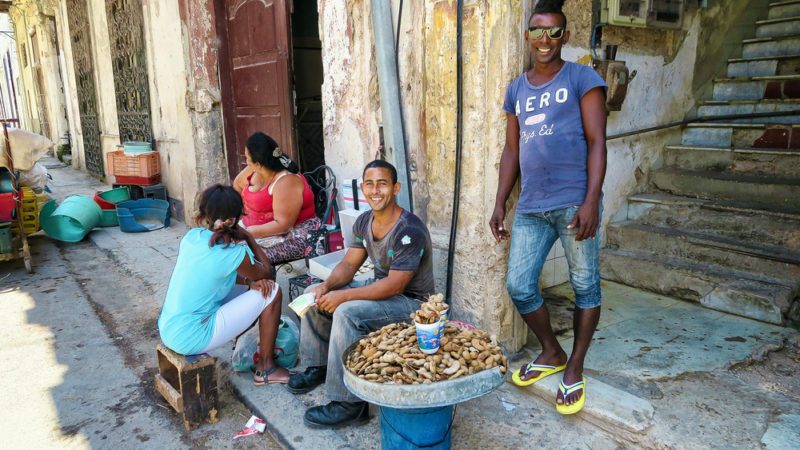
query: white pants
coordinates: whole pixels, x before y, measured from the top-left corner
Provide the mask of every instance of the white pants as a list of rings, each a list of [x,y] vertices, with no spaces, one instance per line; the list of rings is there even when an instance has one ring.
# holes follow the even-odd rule
[[[266,307],[274,301],[278,291],[277,286],[269,297],[265,299],[259,290],[247,290],[246,286],[236,284],[223,301],[223,305],[215,312],[215,327],[210,343],[199,353],[205,353],[230,341],[249,328],[260,315]]]

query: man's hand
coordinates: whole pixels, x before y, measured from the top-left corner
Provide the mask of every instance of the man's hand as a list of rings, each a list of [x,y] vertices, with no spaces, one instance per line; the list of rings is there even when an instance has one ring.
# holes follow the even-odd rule
[[[265,299],[272,295],[273,291],[277,288],[277,284],[271,280],[262,279],[252,281],[249,286],[251,290],[256,290],[260,291]]]
[[[496,205],[494,211],[490,220],[490,228],[495,238],[498,242],[508,240],[510,236],[509,232],[504,228],[505,209],[504,205]]]
[[[598,221],[599,218],[598,201],[585,201],[579,208],[574,217],[572,222],[566,229],[572,229],[578,226],[578,232],[575,238],[576,243],[590,237],[594,238],[596,234],[596,230],[599,224]]]
[[[322,296],[328,293],[330,291],[329,290],[324,282],[320,283],[308,290],[309,293],[313,293],[315,294],[315,298],[317,302],[318,303]]]
[[[320,309],[328,312],[333,314],[336,308],[342,303],[348,300],[346,290],[335,290],[327,293],[317,298],[317,305]]]

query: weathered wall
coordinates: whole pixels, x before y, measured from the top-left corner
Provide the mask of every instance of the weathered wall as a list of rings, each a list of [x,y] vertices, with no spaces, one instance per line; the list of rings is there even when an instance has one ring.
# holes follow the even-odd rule
[[[180,24],[181,20],[178,2],[169,0],[152,0],[143,2],[144,26],[144,35],[147,52],[151,108],[152,131],[161,160],[162,182],[166,184],[174,212],[182,219],[187,214],[183,208],[193,208],[192,201],[196,195],[198,187],[195,169],[196,154],[193,135],[194,131],[186,99],[187,89],[187,79],[184,62],[184,48]]]
[[[229,181],[223,138],[223,121],[219,80],[217,75],[218,60],[214,5],[212,0],[181,0],[180,5],[182,40],[186,78],[185,102],[193,129],[194,160],[193,173],[189,179],[193,181],[193,186],[186,186],[183,198],[187,221],[191,222],[196,210],[196,193],[201,191],[210,184]],[[186,146],[190,145],[191,141],[186,141]]]
[[[85,169],[85,156],[83,150],[83,138],[80,120],[79,102],[76,93],[78,92],[75,74],[74,60],[72,56],[72,44],[67,17],[68,11],[64,0],[58,2],[56,13],[56,20],[58,31],[58,40],[61,51],[62,70],[61,76],[66,94],[66,108],[72,155],[71,165],[78,169]]]
[[[56,142],[66,134],[68,125],[65,115],[66,105],[60,77],[48,75],[60,73],[56,42],[55,22],[53,17],[54,11],[44,2],[26,0],[15,3],[8,12],[13,22],[17,47],[20,54],[24,45],[25,58],[19,66],[19,83],[17,87],[20,91],[26,123],[31,130],[44,135]],[[37,68],[41,73],[41,79],[37,82]],[[47,121],[47,129],[42,126],[44,121]],[[36,39],[36,45],[32,42]]]
[[[500,108],[508,82],[518,75],[525,57],[519,37],[522,23],[527,19],[529,5],[513,0],[496,2],[480,1],[465,1],[463,16],[462,157],[462,177],[454,265],[452,300],[456,317],[461,317],[496,335],[502,344],[512,351],[519,349],[525,342],[526,333],[520,317],[513,307],[505,291],[505,279],[508,243],[496,244],[488,228],[488,222],[494,203],[498,179],[499,160],[505,140],[505,115]],[[453,195],[456,133],[456,6],[454,1],[439,1],[429,5],[425,39],[427,152],[429,173],[427,180],[431,201],[428,209],[429,225],[442,252],[446,251],[452,210],[449,206]],[[513,214],[513,199],[508,222]]]
[[[25,119],[19,110],[22,105],[22,101],[19,97],[19,89],[17,85],[18,69],[19,65],[17,55],[17,46],[13,35],[0,34],[0,94],[2,97],[2,104],[3,108],[0,112],[4,118],[15,118]],[[5,30],[14,30],[13,24],[8,14],[0,14],[0,29]],[[7,55],[10,55],[11,67],[8,67],[6,60]],[[23,122],[21,126],[24,128],[26,124]]]
[[[325,79],[322,88],[323,124],[326,163],[331,166],[339,179],[359,177],[366,162],[372,160],[379,144],[378,124],[381,120],[378,89],[369,1],[357,0],[346,2],[335,0],[319,0],[318,4],[324,75]]]
[[[92,56],[94,64],[95,86],[97,93],[98,123],[100,130],[101,149],[103,153],[104,166],[107,171],[107,153],[118,150],[117,146],[121,144],[120,140],[114,81],[105,0],[88,0],[87,4],[90,28],[92,35]]]

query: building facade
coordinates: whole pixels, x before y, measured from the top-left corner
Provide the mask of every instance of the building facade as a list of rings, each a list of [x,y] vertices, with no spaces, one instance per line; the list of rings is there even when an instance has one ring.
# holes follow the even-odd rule
[[[211,182],[228,182],[243,165],[244,139],[254,131],[267,131],[306,171],[326,162],[341,179],[358,177],[365,163],[375,158],[396,156],[383,140],[381,95],[372,6],[369,0],[16,0],[10,11],[18,41],[26,121],[33,130],[47,131],[53,140],[69,130],[75,165],[100,177],[106,177],[106,155],[127,139],[152,141],[160,154],[163,176],[176,215],[192,218],[196,193]],[[515,352],[527,341],[527,330],[504,290],[508,244],[496,244],[488,228],[498,180],[499,161],[505,139],[505,115],[501,108],[507,84],[531,65],[523,34],[535,1],[514,0],[464,0],[461,60],[463,64],[462,116],[457,116],[457,2],[453,0],[391,2],[404,136],[414,212],[428,223],[435,247],[437,288],[444,292],[453,198],[458,119],[462,120],[462,173],[454,258],[453,315],[490,331],[509,349]],[[602,1],[570,0],[564,5],[572,37],[563,52],[565,59],[589,65],[597,49],[590,44],[618,45],[616,57],[634,72],[622,110],[609,113],[608,135],[679,121],[696,110],[698,99],[710,91],[712,78],[724,74],[730,40],[746,32],[739,24],[747,7],[765,2],[711,1],[702,8],[698,2],[684,2],[682,21],[673,29],[604,26],[597,37]],[[601,242],[605,242],[604,228],[627,211],[627,197],[647,185],[649,171],[660,166],[664,145],[680,142],[680,129],[671,128],[609,141]],[[568,280],[567,263],[557,243],[545,266],[541,281],[544,288]],[[31,71],[25,61],[42,69]]]

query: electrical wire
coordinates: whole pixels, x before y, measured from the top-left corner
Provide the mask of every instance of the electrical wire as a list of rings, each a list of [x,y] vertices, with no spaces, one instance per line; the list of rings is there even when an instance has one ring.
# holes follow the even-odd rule
[[[448,304],[452,304],[452,282],[454,265],[456,234],[458,218],[460,195],[462,151],[462,137],[463,131],[462,127],[463,115],[462,87],[463,83],[462,35],[463,29],[463,0],[457,0],[457,41],[456,45],[457,57],[457,71],[456,90],[457,112],[456,137],[455,174],[453,203],[448,251],[446,293],[445,298]]]

